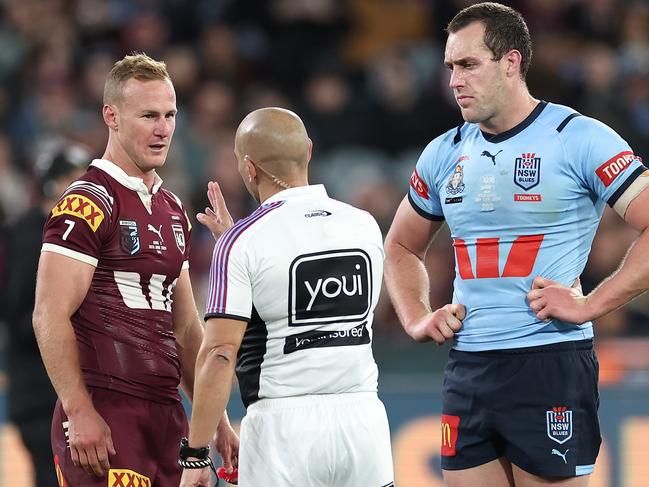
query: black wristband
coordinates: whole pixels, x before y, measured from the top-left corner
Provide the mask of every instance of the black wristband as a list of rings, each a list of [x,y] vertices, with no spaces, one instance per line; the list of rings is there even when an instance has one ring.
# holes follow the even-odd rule
[[[203,461],[209,459],[209,455],[210,449],[209,445],[205,447],[197,448],[193,448],[189,446],[188,438],[182,437],[180,444],[180,448],[179,455],[181,460],[184,461],[189,457],[193,457]]]

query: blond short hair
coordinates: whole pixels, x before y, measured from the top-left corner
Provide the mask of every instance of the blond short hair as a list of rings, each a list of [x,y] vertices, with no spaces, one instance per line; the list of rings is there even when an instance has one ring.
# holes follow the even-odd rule
[[[116,104],[121,98],[125,84],[131,77],[141,81],[158,80],[171,80],[165,63],[160,61],[155,60],[143,53],[135,53],[127,56],[116,62],[107,77],[104,88],[103,101],[104,104]]]

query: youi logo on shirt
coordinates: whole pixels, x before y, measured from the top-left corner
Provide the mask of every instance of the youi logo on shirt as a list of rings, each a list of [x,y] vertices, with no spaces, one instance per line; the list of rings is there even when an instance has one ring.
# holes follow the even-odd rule
[[[365,318],[369,313],[372,296],[372,285],[371,264],[369,255],[361,249],[346,249],[301,255],[291,263],[289,278],[289,326],[305,326],[320,323],[357,321]]]

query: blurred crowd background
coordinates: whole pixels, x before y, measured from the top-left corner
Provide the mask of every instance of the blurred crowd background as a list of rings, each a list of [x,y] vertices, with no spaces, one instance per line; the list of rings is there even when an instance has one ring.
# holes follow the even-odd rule
[[[115,61],[132,52],[143,52],[166,62],[176,88],[179,112],[176,131],[166,165],[161,173],[166,187],[180,196],[192,215],[206,207],[206,181],[218,180],[235,220],[256,207],[240,182],[233,153],[233,133],[245,113],[262,106],[280,106],[294,110],[303,118],[314,144],[311,183],[325,183],[331,195],[372,212],[385,232],[403,195],[419,153],[430,140],[462,122],[448,85],[449,74],[442,64],[446,25],[457,11],[473,1],[453,0],[4,0],[0,2],[0,391],[7,332],[14,324],[6,314],[7,237],[21,229],[14,222],[39,200],[39,164],[72,144],[83,144],[92,158],[102,155],[108,135],[100,113],[105,76]],[[605,122],[621,134],[642,158],[649,158],[649,0],[519,0],[503,2],[521,11],[528,23],[535,48],[528,83],[533,96],[569,106]],[[649,299],[642,297],[596,322],[603,381],[616,381],[644,369],[644,383],[649,383],[649,326]],[[382,371],[408,369],[441,372],[446,350],[413,344],[401,329],[384,290],[375,321],[377,358]],[[582,280],[586,293],[614,270],[636,235],[617,215],[607,209]],[[432,304],[438,307],[451,299],[454,260],[447,230],[435,242],[430,253],[442,257],[430,262]],[[202,309],[213,242],[210,234],[198,224],[193,234],[191,271],[197,300]]]
[[[179,111],[177,128],[163,176],[167,187],[179,194],[192,213],[206,207],[206,181],[219,180],[235,219],[244,216],[255,206],[239,180],[232,152],[234,130],[245,113],[262,106],[281,106],[295,110],[303,118],[314,144],[311,182],[325,182],[331,195],[370,211],[386,231],[421,149],[433,138],[462,121],[448,87],[448,73],[442,64],[446,24],[459,9],[473,2],[459,0],[4,0],[0,6],[0,221],[4,227],[35,202],[34,178],[37,159],[72,141],[84,144],[93,156],[101,156],[108,135],[100,114],[105,76],[115,60],[130,52],[144,52],[167,63],[177,91]],[[645,0],[524,0],[504,2],[520,10],[529,24],[535,51],[528,81],[532,93],[539,98],[571,106],[610,125],[622,135],[641,156],[649,157],[649,3]],[[587,291],[614,269],[635,236],[614,213],[606,212],[583,282]],[[598,335],[649,335],[647,300],[641,300],[598,321]],[[441,236],[432,251],[446,257],[432,269],[432,299],[435,305],[449,301],[454,262],[447,237]],[[212,248],[211,238],[198,225],[193,238],[192,276],[201,302]],[[376,320],[377,340],[406,341],[385,295]]]

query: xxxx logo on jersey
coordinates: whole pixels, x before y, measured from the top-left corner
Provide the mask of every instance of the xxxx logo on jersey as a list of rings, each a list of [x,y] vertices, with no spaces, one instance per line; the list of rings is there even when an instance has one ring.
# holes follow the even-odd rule
[[[94,202],[85,196],[77,194],[68,194],[52,209],[52,216],[55,217],[65,214],[74,216],[83,219],[89,225],[94,233],[104,219],[104,213]]]
[[[110,469],[108,475],[108,487],[151,487],[151,480],[147,477],[129,469]]]

